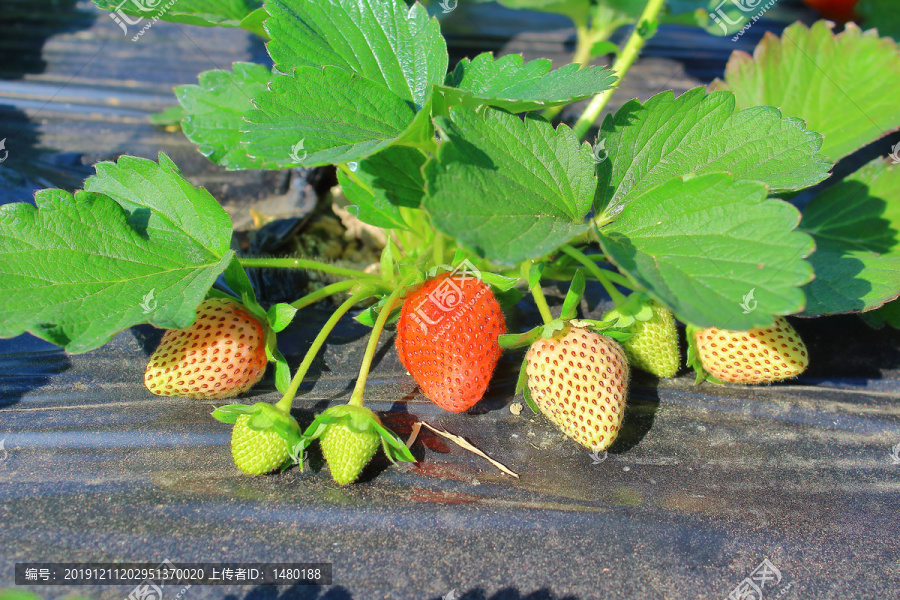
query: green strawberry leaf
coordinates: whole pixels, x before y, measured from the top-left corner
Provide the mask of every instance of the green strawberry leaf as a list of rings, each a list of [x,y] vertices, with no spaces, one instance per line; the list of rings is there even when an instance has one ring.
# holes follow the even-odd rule
[[[143,159],[121,157],[118,164],[99,163],[96,175],[85,182],[89,192],[77,192],[75,196],[60,190],[42,190],[35,194],[36,207],[21,203],[0,206],[0,338],[17,336],[27,331],[49,342],[64,346],[71,353],[82,353],[104,345],[118,332],[140,323],[150,323],[161,328],[186,328],[195,321],[195,309],[234,255],[229,246],[232,226],[227,215],[209,193],[188,183],[165,155],[160,154],[159,164]]]
[[[230,218],[215,199],[205,189],[194,186],[184,178],[174,163],[163,153],[159,153],[158,162],[130,156],[121,156],[117,163],[102,162],[95,165],[96,174],[85,181],[85,190],[105,195],[116,201],[125,211],[132,226],[146,239],[156,235],[168,240],[187,237],[187,248],[178,254],[187,254],[193,251],[221,257],[229,252],[232,228]]]
[[[832,34],[833,24],[825,20],[816,22],[811,28],[797,22],[785,29],[781,39],[770,34],[763,39],[752,57],[744,53],[734,53],[725,70],[725,81],[716,80],[711,87],[733,91],[739,108],[761,105],[778,106],[786,116],[805,119],[809,128],[824,135],[823,154],[835,161],[899,128],[900,124],[900,79],[885,74],[900,72],[900,52],[895,41],[888,38],[879,38],[874,30],[863,33],[855,24],[848,24],[841,34]]]
[[[264,27],[264,21],[268,18],[268,14],[263,6],[250,13],[240,21],[240,27],[263,38],[263,39],[268,40],[268,35]]]
[[[175,87],[175,93],[185,114],[182,125],[185,136],[198,147],[199,152],[210,160],[230,170],[260,168],[261,161],[248,156],[245,148],[239,145],[241,136],[240,129],[244,126],[243,115],[253,108],[252,100],[257,94],[266,91],[268,82],[274,77],[267,67],[251,63],[235,62],[231,72],[219,70],[206,71],[199,75],[199,85],[184,85]]]
[[[464,57],[447,77],[445,85],[437,88],[444,94],[447,105],[462,104],[474,108],[485,104],[513,112],[531,111],[551,106],[566,104],[586,98],[610,88],[616,79],[612,72],[602,67],[584,67],[574,63],[551,72],[552,62],[547,59],[536,59],[525,64],[521,55],[511,54],[495,60],[491,53],[483,53],[470,60]]]
[[[323,68],[300,67],[290,76],[276,76],[269,85],[269,90],[258,94],[253,100],[258,109],[246,113],[242,141],[250,156],[260,159],[264,167],[318,166],[359,160],[390,146],[407,131],[415,116],[415,112],[408,102],[391,92],[381,84],[340,68],[327,66]]]
[[[771,192],[795,191],[815,184],[827,178],[831,164],[817,153],[822,143],[822,135],[806,129],[799,119],[784,119],[776,108],[760,106],[735,113],[734,96],[728,93],[706,94],[703,88],[695,88],[676,98],[671,90],[655,95],[642,104],[636,100],[626,103],[616,114],[606,116],[599,135],[610,158],[599,164],[596,209],[612,217],[631,200],[677,176],[728,171],[738,179],[761,181],[768,185]]]
[[[400,207],[419,208],[425,192],[423,176],[421,170],[426,161],[425,155],[417,149],[401,146],[394,146],[358,162],[357,168],[349,174],[342,170],[338,170],[338,180],[348,201],[356,208],[349,211],[363,222],[383,228],[409,229],[408,224],[404,220],[400,212]]]
[[[278,303],[270,307],[267,313],[267,319],[270,326],[275,332],[281,332],[290,324],[298,310],[289,304],[283,303]]]
[[[440,117],[438,124],[446,141],[441,145],[437,157],[426,164],[425,171],[429,194],[423,203],[435,227],[494,263],[506,265],[541,256],[586,230],[585,217],[590,209],[591,197],[596,186],[589,144],[580,144],[569,127],[561,125],[556,129],[539,117],[529,114],[524,121],[504,111],[488,109],[481,116],[465,108],[455,107],[451,110],[452,120]]]
[[[812,268],[803,258],[811,253],[814,246],[810,236],[795,230],[799,220],[798,210],[787,202],[766,198],[767,188],[759,182],[736,180],[728,174],[709,174],[688,179],[676,178],[630,201],[615,220],[601,230],[601,244],[607,256],[649,294],[670,308],[683,322],[740,330],[772,324],[777,315],[793,314],[803,309],[805,299],[800,287],[812,279]],[[750,311],[742,310],[745,294],[755,289],[756,303]]]
[[[182,119],[187,115],[183,107],[179,105],[173,105],[160,112],[150,115],[147,119],[154,125],[164,127],[178,125],[180,128]]]
[[[112,12],[120,12],[126,15],[201,26],[239,27],[244,19],[260,6],[259,0],[175,0],[172,4],[162,0],[143,0],[139,2],[123,2],[119,0],[93,0],[100,9]]]
[[[577,308],[583,296],[585,289],[585,278],[581,270],[577,270],[572,280],[563,303],[560,318],[564,320],[572,319],[576,317]]]
[[[431,91],[431,84],[441,84],[447,71],[448,55],[437,19],[429,18],[424,7],[417,3],[410,8],[401,0],[387,0],[376,2],[351,2],[339,0],[275,0],[265,4],[270,17],[264,23],[271,38],[268,49],[277,69],[284,73],[291,73],[296,67],[316,67],[333,66],[381,85],[365,88],[372,96],[387,88],[391,96],[414,103],[415,111],[423,108]],[[331,95],[355,96],[356,88],[346,89],[335,86],[319,87],[301,80],[318,102],[318,108],[323,108],[334,101],[322,102],[321,98]],[[368,121],[360,119],[359,126],[368,125]],[[383,104],[370,96],[369,101]]]
[[[800,227],[816,240],[816,250],[809,258],[817,277],[804,287],[808,300],[804,316],[811,316],[872,310],[900,296],[900,211],[900,165],[891,165],[887,159],[876,159],[848,177],[817,195],[804,210]]]
[[[888,325],[896,329],[900,329],[900,300],[894,300],[875,310],[859,314],[865,322],[872,327],[878,329]]]

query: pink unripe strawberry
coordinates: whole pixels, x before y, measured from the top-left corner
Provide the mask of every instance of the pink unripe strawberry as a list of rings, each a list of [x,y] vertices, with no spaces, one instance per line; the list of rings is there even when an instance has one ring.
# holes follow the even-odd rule
[[[692,331],[697,356],[706,372],[723,382],[746,384],[757,384],[774,382],[797,376],[805,370],[809,362],[806,347],[794,328],[783,318],[778,318],[772,326],[754,328],[747,331],[722,330],[714,327]]]
[[[544,415],[552,421],[567,435],[579,443],[593,450],[606,450],[618,435],[625,409],[629,372],[628,364],[624,352],[619,344],[610,338],[586,329],[571,327],[548,339],[541,339],[533,343],[526,355],[526,371],[531,397]]]
[[[266,328],[237,300],[226,298],[210,298],[198,305],[196,321],[188,329],[168,330],[150,360],[145,373],[145,386],[155,394],[169,396],[184,396],[198,398],[229,398],[247,391],[263,377],[267,362],[265,347]]]

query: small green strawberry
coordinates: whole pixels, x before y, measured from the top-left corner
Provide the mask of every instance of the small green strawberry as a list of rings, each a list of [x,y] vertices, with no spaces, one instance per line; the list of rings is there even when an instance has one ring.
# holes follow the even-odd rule
[[[628,364],[621,346],[611,338],[581,327],[566,327],[548,339],[540,339],[534,342],[526,354],[525,367],[530,396],[542,413],[558,426],[566,435],[590,449],[601,451],[607,449],[617,437],[625,409],[629,374]]]
[[[242,415],[235,421],[232,433],[231,450],[235,465],[244,473],[250,475],[258,475],[271,472],[277,469],[286,462],[290,455],[286,442],[276,432],[269,430],[257,431],[249,427],[250,416]]]
[[[603,321],[612,321],[614,325],[625,329],[632,336],[622,342],[623,349],[630,365],[634,367],[662,378],[674,377],[680,365],[681,357],[674,317],[669,309],[639,293],[634,293],[629,296],[625,304],[610,311],[604,316]]]
[[[259,475],[272,472],[287,465],[291,457],[302,466],[302,462],[295,457],[306,446],[299,426],[292,416],[283,413],[275,406],[265,403],[258,403],[252,406],[236,404],[217,408],[213,413],[214,418],[223,422],[233,423],[231,446],[232,457],[236,466],[247,475]]]
[[[324,458],[329,466],[334,481],[341,485],[346,485],[355,481],[363,469],[371,460],[377,451],[380,444],[380,436],[374,431],[358,432],[343,424],[335,424],[328,428],[320,439],[320,444]]]
[[[702,329],[688,326],[689,354],[689,364],[698,371],[698,383],[709,375],[719,382],[746,384],[770,383],[794,377],[805,371],[809,361],[806,347],[794,328],[783,318],[778,318],[771,326],[753,328],[747,331],[736,331],[724,330],[713,327]]]
[[[319,439],[321,449],[334,481],[341,485],[347,485],[357,480],[360,474],[376,453],[380,443],[390,461],[414,462],[415,460],[405,445],[394,433],[383,427],[378,416],[368,408],[348,404],[331,407],[318,416],[307,429],[304,436],[308,443],[314,439]]]

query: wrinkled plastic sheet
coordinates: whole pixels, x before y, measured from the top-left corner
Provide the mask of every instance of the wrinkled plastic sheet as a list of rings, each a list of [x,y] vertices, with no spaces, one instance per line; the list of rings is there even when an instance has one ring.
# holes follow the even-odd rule
[[[691,372],[663,382],[635,372],[622,433],[605,457],[579,447],[526,407],[518,416],[510,410],[521,353],[505,353],[486,398],[467,414],[446,414],[424,398],[399,363],[387,333],[366,390],[366,402],[402,437],[420,420],[462,436],[520,476],[507,476],[483,459],[424,429],[413,448],[418,464],[393,466],[378,457],[355,486],[337,487],[314,452],[307,469],[256,478],[243,477],[230,462],[229,428],[208,416],[216,402],[153,396],[142,387],[142,373],[160,331],[142,326],[123,333],[101,350],[74,357],[29,336],[0,342],[0,438],[5,439],[6,457],[0,464],[0,585],[13,582],[13,563],[44,560],[162,562],[285,561],[334,563],[333,587],[195,587],[186,592],[190,598],[441,598],[455,589],[462,599],[725,598],[766,559],[779,571],[780,584],[768,583],[767,598],[894,598],[900,585],[897,511],[900,464],[891,455],[900,440],[900,333],[870,330],[851,316],[798,323],[814,363],[806,376],[785,384],[750,388],[693,383]],[[334,335],[302,386],[294,411],[301,423],[350,395],[368,330],[350,319]],[[283,346],[295,366],[328,314],[321,306],[287,329]],[[243,401],[275,401],[279,396],[269,374]],[[129,588],[80,588],[90,598],[124,598]],[[35,588],[52,596],[65,588]]]

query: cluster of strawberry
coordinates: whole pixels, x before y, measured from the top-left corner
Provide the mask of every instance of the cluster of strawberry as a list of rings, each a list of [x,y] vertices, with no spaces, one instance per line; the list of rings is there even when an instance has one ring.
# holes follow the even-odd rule
[[[622,320],[621,311],[611,311],[606,321],[564,320],[559,328],[531,343],[525,357],[526,399],[572,439],[592,450],[606,450],[618,436],[625,411],[630,366],[664,378],[675,376],[682,362],[674,317],[668,309],[649,300],[638,318]],[[428,398],[450,412],[466,412],[483,397],[502,352],[499,340],[507,331],[503,312],[489,285],[473,277],[453,278],[455,298],[451,308],[433,300],[437,291],[448,277],[431,278],[405,297],[397,328],[396,346],[400,360]],[[302,452],[317,439],[334,480],[343,485],[355,481],[381,445],[390,460],[414,460],[406,447],[367,407],[347,405],[329,408],[303,432],[287,411],[262,403],[251,406],[235,405],[218,408],[214,416],[233,425],[232,452],[235,463],[244,473],[255,475],[271,472],[290,464],[290,459],[302,464]],[[242,393],[259,381],[266,369],[265,327],[236,300],[215,298],[202,303],[192,328],[168,331],[149,362],[145,384],[155,394],[219,399]],[[770,327],[740,331],[688,328],[688,361],[703,377],[722,382],[753,384],[773,382],[799,375],[809,364],[806,349],[793,328],[781,317]],[[604,335],[603,326],[614,321],[628,326],[624,335]]]

